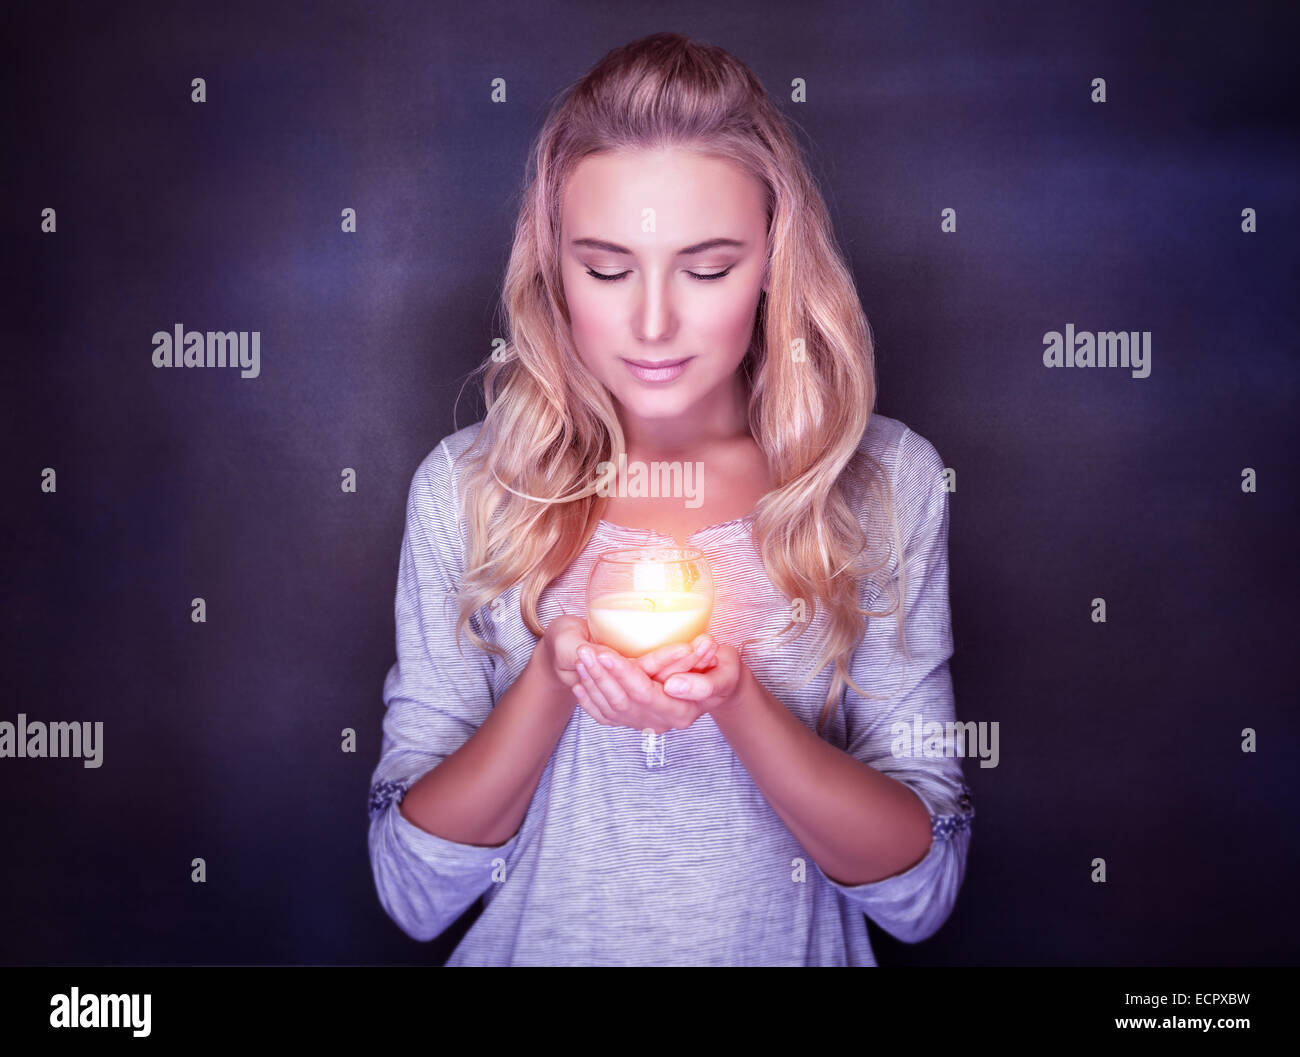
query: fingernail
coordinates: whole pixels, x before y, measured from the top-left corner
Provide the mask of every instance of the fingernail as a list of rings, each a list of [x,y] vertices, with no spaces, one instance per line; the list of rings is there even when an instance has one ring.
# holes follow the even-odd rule
[[[600,662],[606,669],[612,669],[615,665],[614,659],[607,654],[602,654],[598,656]]]
[[[673,693],[682,693],[688,688],[689,684],[686,679],[678,677],[674,677],[669,679],[666,685],[666,691]]]
[[[578,653],[580,658],[589,665],[593,663],[594,658],[591,649],[587,647],[580,647]]]
[[[576,669],[580,677],[587,678],[588,674],[587,669],[581,661],[577,663]]]

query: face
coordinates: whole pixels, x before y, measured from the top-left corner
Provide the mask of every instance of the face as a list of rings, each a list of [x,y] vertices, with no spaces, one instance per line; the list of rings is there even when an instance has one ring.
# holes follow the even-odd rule
[[[708,433],[725,435],[745,413],[739,368],[752,340],[759,294],[764,289],[767,222],[763,186],[731,162],[674,148],[655,152],[620,152],[589,156],[578,166],[565,189],[561,225],[562,276],[574,344],[584,365],[611,391],[631,447]],[[627,362],[672,363],[684,360],[684,367],[646,374],[635,371]]]

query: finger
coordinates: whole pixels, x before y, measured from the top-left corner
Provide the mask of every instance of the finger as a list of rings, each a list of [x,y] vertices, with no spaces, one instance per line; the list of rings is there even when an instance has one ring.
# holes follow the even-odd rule
[[[710,681],[701,675],[679,674],[672,677],[665,683],[664,690],[671,697],[681,700],[701,700],[709,696],[711,689]]]
[[[680,661],[669,664],[654,676],[662,682],[677,672],[701,668],[707,666],[707,660],[717,648],[717,642],[709,635],[705,633],[696,637],[691,645],[690,650]]]
[[[728,678],[737,676],[743,663],[738,652],[729,646],[724,650],[720,650],[715,654],[716,668]]]
[[[688,671],[699,666],[700,662],[699,656],[693,650],[681,658],[664,666],[660,671],[653,673],[653,677],[661,682],[665,681],[675,673]]]
[[[705,671],[713,667],[717,651],[717,644],[710,641],[702,649],[692,653],[682,661],[669,666],[656,677],[662,682],[666,682],[667,678],[678,672]]]
[[[568,663],[566,667],[571,669],[577,655],[577,650],[591,641],[588,626],[585,619],[572,616],[561,616],[554,621],[560,626],[554,637],[554,652],[559,661]]]
[[[650,678],[659,677],[668,665],[691,655],[692,649],[688,644],[671,644],[650,652],[636,659],[637,664]]]
[[[619,709],[601,684],[602,679],[608,686],[609,682],[604,666],[600,662],[600,656],[611,652],[604,650],[599,651],[592,645],[585,645],[579,648],[580,659],[576,665],[579,672],[579,681],[589,698],[613,726],[623,722]]]
[[[601,650],[597,652],[597,664],[586,671],[592,684],[587,687],[602,695],[612,714],[616,716],[626,712],[633,704],[626,680],[632,678],[635,666],[620,656],[615,656],[611,651]],[[643,680],[648,678],[637,670]]]
[[[574,687],[574,697],[579,707],[596,722],[602,725],[608,725],[605,719],[595,708],[590,702],[584,690],[579,685]]]
[[[599,667],[595,643],[585,642],[579,644],[575,652],[574,670],[575,674],[575,681],[580,683],[582,681],[579,669],[584,668],[590,676]]]
[[[584,698],[579,701],[580,706],[592,720],[600,725],[608,726],[612,727],[617,725],[597,709]]]
[[[595,679],[595,671],[580,662],[578,666],[578,676],[581,680],[582,692],[591,703],[611,720],[616,718],[614,709],[610,708],[610,702]]]
[[[618,725],[616,719],[608,710],[607,704],[599,693],[594,691],[594,686],[582,662],[578,662],[577,668],[579,677],[579,681],[574,686],[575,697],[587,713],[600,724],[612,726]]]
[[[698,706],[695,702],[666,693],[661,686],[658,692],[662,699],[655,711],[663,723],[667,723],[668,729],[685,729],[691,725],[698,716]]]

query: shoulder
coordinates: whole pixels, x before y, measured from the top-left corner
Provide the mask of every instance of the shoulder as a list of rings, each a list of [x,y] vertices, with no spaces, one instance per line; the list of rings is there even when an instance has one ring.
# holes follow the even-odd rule
[[[873,413],[858,448],[878,461],[889,475],[896,490],[904,493],[928,495],[933,488],[941,485],[945,466],[937,450],[931,442],[899,420]]]
[[[948,515],[944,462],[931,442],[899,420],[873,413],[858,450],[874,458],[887,478],[891,501],[880,511],[872,503],[864,507],[861,515],[868,533],[885,530],[873,522],[877,513],[884,515],[889,523],[896,526],[903,540],[911,540],[922,532],[929,533],[945,529]]]
[[[443,447],[452,460],[456,460],[466,451],[479,435],[484,423],[480,420],[444,437],[439,443],[439,447]]]
[[[430,494],[437,500],[445,500],[457,494],[459,482],[465,471],[465,461],[461,458],[477,437],[483,424],[479,421],[445,436],[426,454],[417,467],[413,479],[413,487]]]

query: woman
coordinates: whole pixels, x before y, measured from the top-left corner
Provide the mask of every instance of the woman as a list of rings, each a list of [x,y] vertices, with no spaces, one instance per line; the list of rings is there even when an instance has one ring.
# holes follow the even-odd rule
[[[434,939],[482,895],[486,907],[446,964],[874,965],[863,913],[903,941],[926,939],[948,918],[963,876],[973,814],[958,758],[915,751],[911,730],[953,721],[943,464],[931,444],[896,421],[876,415],[872,339],[822,201],[786,122],[747,67],[723,50],[662,33],[611,52],[557,102],[538,138],[505,284],[508,353],[485,364],[486,418],[443,439],[416,470],[409,496],[396,603],[398,660],[386,677],[383,751],[371,790],[370,853],[381,905],[411,937]],[[632,659],[590,641],[584,614],[587,576],[601,551],[652,543],[702,549],[716,577],[711,636]],[[633,462],[684,462],[702,470],[702,505],[601,489],[602,470]],[[667,735],[666,767],[646,767],[642,731]]]

